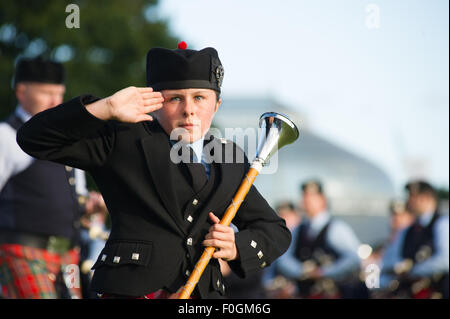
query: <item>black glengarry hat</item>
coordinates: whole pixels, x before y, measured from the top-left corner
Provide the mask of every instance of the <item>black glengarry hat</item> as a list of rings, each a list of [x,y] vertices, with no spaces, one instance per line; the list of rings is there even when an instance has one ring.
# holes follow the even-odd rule
[[[429,183],[423,180],[414,180],[405,185],[405,189],[409,192],[410,195],[423,194],[427,193],[432,195],[435,196],[437,195],[436,189]]]
[[[35,82],[44,83],[59,84],[63,84],[65,79],[65,73],[63,65],[60,63],[48,60],[46,60],[40,57],[30,59],[28,58],[22,58],[17,62],[16,70],[13,81],[14,88],[18,82]]]
[[[208,47],[201,50],[196,50],[186,49],[186,44],[184,41],[179,43],[177,49],[155,48],[150,49],[147,55],[147,86],[151,87],[156,91],[168,89],[205,88],[214,90],[220,93],[224,74],[224,69],[219,58],[216,50],[212,47]]]

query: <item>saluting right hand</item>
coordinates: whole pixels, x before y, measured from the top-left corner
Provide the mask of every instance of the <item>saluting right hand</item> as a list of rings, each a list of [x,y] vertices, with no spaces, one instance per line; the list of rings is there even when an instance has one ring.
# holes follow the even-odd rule
[[[160,92],[154,92],[151,87],[146,87],[142,88],[130,86],[117,92],[111,96],[88,105],[85,107],[89,112],[98,118],[105,120],[115,120],[123,122],[134,123],[153,120],[152,116],[146,114],[162,108],[164,100]]]

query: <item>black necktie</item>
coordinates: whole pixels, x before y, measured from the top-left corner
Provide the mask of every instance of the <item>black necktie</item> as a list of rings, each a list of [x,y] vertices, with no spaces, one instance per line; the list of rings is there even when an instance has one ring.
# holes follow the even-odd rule
[[[310,240],[314,240],[315,238],[312,227],[311,228],[311,224],[310,221],[306,221],[305,224],[305,231],[306,237]]]
[[[194,159],[195,154],[192,148],[188,146],[183,146],[187,148],[188,148],[190,161],[187,163],[185,163],[189,170],[191,174],[192,180],[192,185],[195,191],[198,192],[202,189],[207,182],[208,180],[208,176],[207,178],[205,167],[200,163],[196,163]]]

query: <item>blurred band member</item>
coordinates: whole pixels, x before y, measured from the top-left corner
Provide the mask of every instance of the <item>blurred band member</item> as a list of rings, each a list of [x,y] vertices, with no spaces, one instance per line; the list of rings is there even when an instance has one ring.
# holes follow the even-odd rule
[[[414,221],[415,217],[407,208],[406,202],[402,200],[393,200],[390,205],[390,215],[391,237],[392,242],[398,233],[402,230],[410,226]]]
[[[382,279],[383,286],[392,292],[392,296],[398,298],[448,298],[449,242],[449,223],[448,216],[442,216],[438,210],[438,203],[436,190],[428,183],[424,181],[409,182],[405,187],[409,194],[407,208],[415,215],[416,219],[412,225],[401,231],[389,248],[391,253],[385,255],[383,260]]]
[[[292,233],[293,241],[289,249],[279,260],[278,269],[286,278],[296,279],[299,292],[301,298],[353,298],[366,297],[367,293],[359,280],[360,261],[357,252],[359,241],[353,231],[346,223],[331,216],[327,209],[327,203],[321,182],[312,180],[304,183],[301,187],[303,197],[302,208],[306,214],[305,219]]]
[[[16,131],[34,115],[62,103],[65,90],[64,79],[64,70],[62,64],[35,57],[35,59],[20,59],[17,65],[13,84],[18,102],[16,109],[5,121],[0,123],[0,278],[1,294],[6,298],[81,298],[78,272],[79,253],[78,242],[79,238],[80,218],[86,198],[85,173],[68,166],[35,159],[21,150],[16,141]],[[69,285],[65,285],[65,277]]]
[[[264,270],[263,283],[269,298],[276,299],[291,299],[297,295],[296,282],[283,276],[278,269],[279,260],[276,260],[272,265]],[[301,216],[299,211],[291,201],[283,201],[276,204],[275,209],[278,215],[285,220],[286,226],[291,232],[300,224]]]
[[[301,220],[301,216],[298,210],[294,205],[293,203],[289,201],[284,201],[286,202],[281,202],[277,204],[275,209],[279,216],[285,220],[287,228],[292,231],[294,229],[299,225]]]

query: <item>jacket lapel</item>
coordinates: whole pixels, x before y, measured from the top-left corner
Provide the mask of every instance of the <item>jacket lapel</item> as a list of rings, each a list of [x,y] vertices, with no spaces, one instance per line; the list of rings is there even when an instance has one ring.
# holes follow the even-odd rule
[[[164,213],[162,217],[166,220],[184,236],[186,233],[181,223],[181,215],[180,210],[175,192],[172,186],[180,176],[176,176],[177,170],[176,164],[173,163],[170,158],[170,146],[168,137],[158,123],[148,123],[155,129],[149,131],[149,135],[141,139],[141,142],[148,167],[154,183],[156,190],[166,209],[172,218],[168,218]]]
[[[149,135],[141,139],[142,146],[144,155],[157,192],[171,218],[167,218],[167,215],[157,212],[183,236],[187,235],[182,224],[181,212],[178,203],[176,194],[172,185],[177,182],[177,178],[181,178],[178,173],[177,164],[173,163],[170,158],[170,151],[171,147],[167,135],[156,121],[148,124],[152,129],[148,129]],[[224,211],[219,212],[214,210],[224,205],[223,204],[228,200],[231,204],[231,200],[241,183],[243,177],[245,173],[243,169],[239,169],[240,164],[232,163],[225,163],[222,159],[221,163],[213,162],[211,169],[215,169],[221,174],[216,174],[215,178],[219,179],[217,186],[209,198],[205,203],[197,220],[189,232],[194,234],[207,221],[209,212],[212,211],[217,215],[222,215]],[[222,152],[225,152],[223,144],[217,139],[213,137],[205,143],[214,143],[210,145],[211,149],[222,148]]]
[[[212,192],[210,197],[204,205],[199,217],[197,220],[190,233],[194,233],[209,219],[208,215],[211,210],[217,216],[223,215],[224,211],[219,212],[214,210],[223,205],[226,201],[230,202],[241,183],[244,174],[243,170],[239,169],[239,164],[231,163],[225,163],[222,160],[220,163],[214,162],[210,164],[213,165],[217,168],[220,174],[216,174],[216,178],[219,179],[216,189]],[[210,143],[215,143],[211,145],[213,149],[220,147],[224,153],[224,149],[222,143],[213,137]]]

